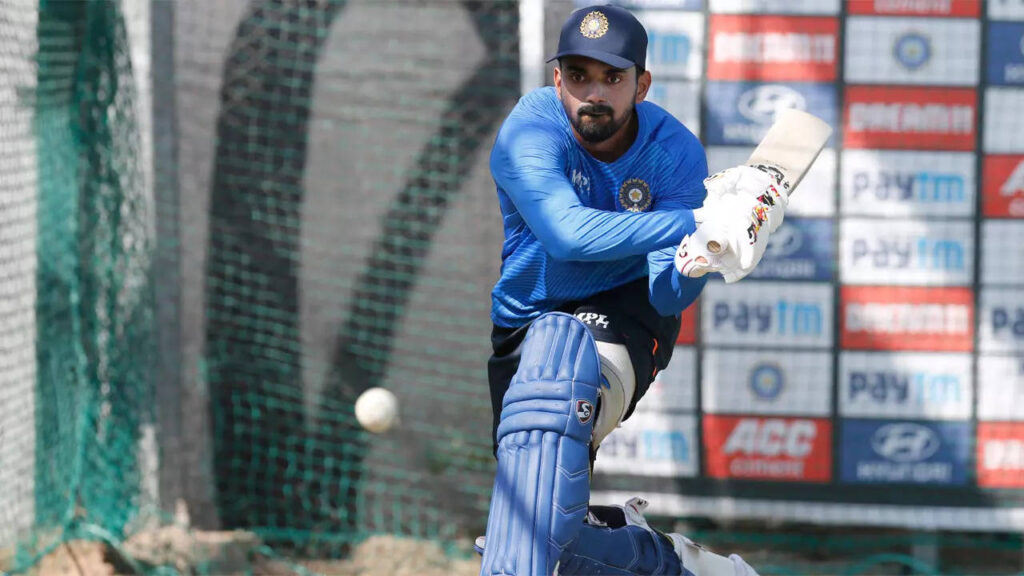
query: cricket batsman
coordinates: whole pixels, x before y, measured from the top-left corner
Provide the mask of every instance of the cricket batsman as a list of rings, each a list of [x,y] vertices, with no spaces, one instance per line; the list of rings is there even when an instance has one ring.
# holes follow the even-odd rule
[[[648,35],[640,22],[626,9],[602,5],[579,9],[562,25],[552,86],[537,89],[522,97],[501,127],[489,161],[505,226],[501,273],[492,293],[492,355],[488,365],[497,469],[483,550],[481,576],[629,575],[751,576],[757,574],[738,556],[723,557],[703,549],[681,535],[655,532],[642,517],[646,502],[636,497],[621,507],[589,506],[590,475],[601,441],[631,414],[658,372],[668,365],[680,326],[680,313],[698,297],[710,272],[719,272],[731,282],[746,276],[759,261],[770,233],[781,223],[788,199],[774,191],[769,174],[743,165],[708,178],[705,152],[695,135],[662,108],[644,101],[653,79],[645,67]],[[728,241],[725,253],[710,254],[697,227]]]

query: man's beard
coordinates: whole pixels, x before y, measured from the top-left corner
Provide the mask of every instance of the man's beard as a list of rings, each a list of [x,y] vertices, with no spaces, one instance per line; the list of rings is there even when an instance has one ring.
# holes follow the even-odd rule
[[[593,144],[603,142],[612,136],[629,121],[632,113],[632,108],[628,110],[618,120],[614,116],[614,110],[610,107],[602,105],[595,105],[585,104],[578,109],[576,115],[570,115],[570,121],[577,132],[583,140]],[[583,117],[590,114],[589,118]]]

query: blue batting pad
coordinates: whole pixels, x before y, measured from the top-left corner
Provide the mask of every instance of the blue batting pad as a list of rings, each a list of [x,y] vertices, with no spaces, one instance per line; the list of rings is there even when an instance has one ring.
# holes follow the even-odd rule
[[[590,463],[589,446],[601,380],[600,362],[595,342],[586,325],[573,316],[561,313],[546,313],[533,322],[521,346],[520,365],[505,395],[498,430],[497,472],[494,484],[486,535],[486,544],[480,576],[550,576],[562,552],[582,527],[589,498]]]

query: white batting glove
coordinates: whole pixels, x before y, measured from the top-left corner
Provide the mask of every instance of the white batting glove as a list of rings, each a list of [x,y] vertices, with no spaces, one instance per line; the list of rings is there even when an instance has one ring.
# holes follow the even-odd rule
[[[698,225],[697,232],[683,239],[676,254],[675,263],[678,272],[689,277],[699,277],[710,272],[719,272],[729,284],[749,275],[763,257],[770,233],[775,231],[781,225],[788,202],[788,195],[768,172],[748,166],[740,166],[717,173],[704,181],[709,192],[703,207],[694,211],[694,217]],[[714,254],[707,248],[708,240],[714,240],[725,249]]]

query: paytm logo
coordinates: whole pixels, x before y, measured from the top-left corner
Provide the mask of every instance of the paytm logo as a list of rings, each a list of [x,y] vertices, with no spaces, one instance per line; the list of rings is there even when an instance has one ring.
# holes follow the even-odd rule
[[[852,245],[852,262],[854,266],[869,265],[874,268],[903,269],[912,268],[930,270],[953,271],[965,271],[965,255],[966,249],[962,242],[954,239],[938,239],[925,236],[907,238],[854,238]]]
[[[743,117],[760,124],[772,124],[780,111],[791,108],[803,111],[807,110],[807,105],[805,97],[795,90],[786,86],[777,84],[767,84],[753,87],[742,93],[738,101],[738,111]]]
[[[727,326],[738,332],[771,335],[820,335],[823,330],[823,310],[818,302],[793,302],[780,299],[774,303],[716,302],[713,308],[713,325],[715,329]]]
[[[895,171],[865,171],[854,172],[852,183],[853,198],[858,200],[869,199],[892,202],[945,203],[962,203],[966,201],[965,178],[960,174],[932,172],[920,172],[910,173]]]
[[[612,457],[619,459],[651,461],[667,461],[679,463],[688,463],[692,459],[689,443],[684,432],[677,430],[644,429],[635,434],[613,434],[607,437],[601,444],[601,456]]]
[[[991,309],[990,317],[993,335],[998,338],[999,337],[1009,336],[1018,340],[1024,339],[1024,307],[1016,306],[996,306]]]
[[[861,402],[868,401],[879,404],[891,404],[904,405],[912,403],[917,407],[957,404],[963,401],[964,385],[959,375],[945,372],[912,371],[851,370],[848,376],[848,397],[850,401]]]
[[[688,34],[677,32],[661,31],[654,29],[648,29],[648,56],[649,66],[658,64],[667,65],[685,64],[688,60],[692,49],[692,40]]]

